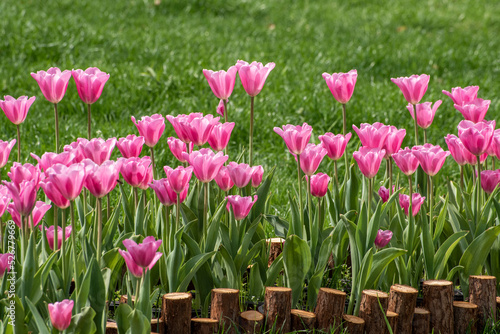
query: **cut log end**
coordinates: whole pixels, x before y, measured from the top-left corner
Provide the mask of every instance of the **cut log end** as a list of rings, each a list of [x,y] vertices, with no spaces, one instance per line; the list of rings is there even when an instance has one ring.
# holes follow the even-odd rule
[[[316,316],[314,313],[296,309],[291,310],[292,331],[310,330],[314,328],[315,326],[316,320]]]
[[[262,330],[264,322],[264,315],[257,311],[249,310],[250,311],[245,311],[240,314],[239,320],[239,324],[243,332],[249,334],[260,333]]]
[[[326,331],[328,331],[333,328],[338,328],[342,321],[342,317],[344,309],[346,294],[345,292],[339,290],[328,288],[320,288],[318,294],[317,304],[314,311],[316,315],[317,328]],[[335,334],[339,331],[335,330]]]
[[[363,290],[363,292],[362,293],[368,296],[371,296],[377,298],[387,298],[390,296],[386,293],[378,290]]]
[[[210,334],[217,333],[218,331],[218,321],[213,319],[205,318],[195,318],[191,319],[191,333],[194,334]]]
[[[453,302],[454,316],[454,327],[455,333],[469,333],[474,334],[477,332],[476,321],[475,322],[478,306],[469,302],[455,301]]]
[[[347,333],[354,334],[363,334],[364,332],[365,321],[363,319],[356,316],[350,315],[343,315],[344,325],[347,331]]]

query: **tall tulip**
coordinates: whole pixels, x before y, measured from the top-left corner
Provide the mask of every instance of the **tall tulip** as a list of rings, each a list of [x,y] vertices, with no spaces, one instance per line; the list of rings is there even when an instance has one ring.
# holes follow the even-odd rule
[[[150,149],[151,156],[153,167],[153,171],[154,177],[156,174],[156,168],[154,152],[154,147],[158,142],[164,131],[165,127],[165,120],[163,116],[159,114],[155,114],[151,116],[144,116],[137,122],[134,116],[131,116],[131,120],[136,126],[138,130],[140,135],[145,138],[145,143]]]
[[[377,235],[374,242],[376,248],[380,249],[385,247],[390,241],[393,235],[393,232],[389,230],[383,230],[379,229],[377,233]]]
[[[446,143],[451,154],[454,159],[460,167],[460,184],[463,191],[464,185],[464,176],[463,172],[464,172],[463,166],[467,164],[473,165],[477,164],[477,158],[471,153],[466,149],[462,142],[456,135],[448,134],[445,138]]]
[[[191,123],[195,118],[203,117],[203,113],[192,113],[188,115],[182,114],[178,115],[175,117],[171,115],[166,116],[167,120],[171,123],[177,135],[180,140],[187,144],[191,143],[191,139],[188,132],[188,128],[186,125]]]
[[[55,231],[54,226],[51,225],[49,228],[45,228],[45,233],[50,250],[51,249],[55,251],[55,250],[59,250],[62,243],[63,235],[63,229],[60,227],[57,228],[57,237]],[[66,240],[70,237],[72,230],[72,226],[67,226],[69,227],[66,227],[64,232],[65,236],[65,240]]]
[[[464,88],[458,87],[456,87],[451,89],[451,93],[445,90],[442,91],[442,93],[450,97],[452,100],[454,104],[461,105],[467,104],[471,102],[477,98],[477,94],[479,89],[479,86],[469,86]]]
[[[243,163],[230,162],[226,167],[232,181],[236,187],[240,188],[245,188],[252,179],[254,173],[256,169],[255,167],[251,167],[247,164]]]
[[[215,151],[220,151],[225,150],[231,137],[231,133],[236,123],[230,122],[224,123],[218,123],[213,126],[211,130],[210,134],[208,138],[208,142],[211,148]],[[227,150],[225,153],[227,154]]]
[[[485,193],[490,194],[500,185],[500,170],[485,170],[481,172],[481,186]]]
[[[70,326],[72,317],[72,312],[74,305],[74,301],[67,299],[61,302],[51,303],[48,304],[48,308],[51,322],[53,326],[53,328],[59,331],[64,331]]]
[[[149,156],[146,156],[141,158],[135,157],[129,158],[127,159],[123,158],[119,158],[118,161],[121,161],[121,166],[120,171],[125,181],[134,188],[147,189],[149,184],[153,179],[151,160]]]
[[[406,135],[406,129],[398,129],[394,126],[390,126],[388,135],[383,146],[386,151],[385,159],[387,159],[387,163],[389,175],[389,190],[392,195],[392,178],[393,174],[392,169],[392,155],[400,150],[403,141]]]
[[[328,132],[323,135],[318,136],[323,146],[327,151],[327,156],[334,161],[334,171],[335,181],[338,189],[339,186],[337,164],[337,161],[344,155],[347,145],[352,135],[349,131],[345,136],[341,134],[335,135],[330,132]],[[348,165],[346,162],[345,168],[348,169]]]
[[[179,228],[180,214],[180,207],[181,203],[185,200],[189,187],[189,182],[183,189],[179,194],[175,192],[170,183],[167,177],[159,180],[153,180],[149,185],[150,188],[153,189],[161,204],[165,206],[166,212],[165,216],[166,220],[166,227],[165,232],[169,229],[169,223],[170,211],[169,207],[176,204],[176,232]],[[169,239],[166,233],[165,233],[164,238],[167,244],[165,248],[168,249],[168,242]]]
[[[360,147],[358,151],[354,151],[353,156],[357,163],[359,168],[362,173],[368,180],[368,214],[371,215],[371,206],[373,187],[373,183],[372,179],[376,176],[380,167],[381,162],[385,155],[385,149],[372,148]]]
[[[20,124],[24,122],[31,106],[37,97],[32,96],[29,100],[27,96],[22,96],[17,99],[7,95],[3,98],[6,100],[0,100],[0,107],[4,112],[7,117],[12,123],[16,125],[17,133],[18,157],[17,161],[20,162],[21,160],[21,151],[20,128]]]
[[[356,132],[364,148],[374,148],[383,149],[386,139],[389,134],[391,130],[390,126],[384,124],[379,122],[376,122],[372,124],[362,123],[359,128],[354,125],[353,124],[353,128]]]
[[[64,151],[61,153],[45,152],[40,159],[35,153],[30,153],[31,157],[38,161],[39,167],[45,172],[49,168],[56,164],[60,163],[68,166],[73,163],[75,158],[75,154],[71,151]]]
[[[186,168],[182,166],[178,166],[177,168],[173,169],[169,166],[165,166],[164,169],[170,184],[174,192],[178,194],[182,193],[186,187],[191,179],[193,170],[193,167],[188,167]]]
[[[201,146],[205,144],[208,140],[213,127],[218,123],[219,117],[214,118],[213,115],[210,114],[203,117],[198,117],[194,118],[189,122],[184,121],[180,121],[189,139],[194,145]]]
[[[0,140],[0,168],[4,167],[7,163],[8,162],[10,153],[12,149],[16,142],[16,139],[14,139],[9,142]]]
[[[6,253],[4,254],[0,254],[0,280],[4,275],[4,274],[10,270],[11,264],[14,259],[14,255],[10,253]]]
[[[84,140],[79,143],[79,149],[81,153],[84,158],[92,160],[95,164],[100,165],[109,160],[111,156],[113,150],[117,141],[115,137],[105,140],[101,138],[94,138],[89,141]]]
[[[263,177],[264,170],[262,166],[260,165],[254,167],[254,171],[252,177],[252,187],[255,188],[259,187],[260,183],[261,184]]]
[[[327,153],[327,151],[322,144],[315,145],[313,144],[308,144],[304,150],[301,155],[300,164],[301,168],[305,175],[312,176],[316,171],[324,157]]]
[[[410,206],[412,205],[413,187],[411,176],[416,171],[420,164],[419,160],[417,158],[413,152],[411,148],[405,147],[404,149],[400,149],[398,152],[393,154],[392,157],[394,161],[401,171],[407,176],[409,185],[410,201]],[[412,233],[414,227],[410,221],[410,228]]]
[[[228,211],[232,208],[234,216],[237,221],[242,220],[247,217],[251,209],[259,197],[255,194],[253,202],[251,196],[244,197],[237,195],[231,195],[226,197],[227,201],[227,205],[226,206]]]
[[[50,103],[54,104],[55,119],[56,153],[59,153],[59,125],[57,105],[63,98],[66,92],[71,75],[71,71],[67,70],[62,71],[56,67],[52,67],[45,71],[39,71],[36,73],[31,72],[31,75],[37,82],[44,96]]]
[[[226,166],[222,166],[214,180],[222,191],[226,192],[230,190],[234,185],[233,181],[232,181],[228,170]]]
[[[42,201],[37,201],[35,204],[31,213],[28,217],[24,217],[28,220],[27,227],[32,228],[38,225],[41,221],[46,212],[51,208],[51,205],[46,203]],[[22,225],[21,218],[20,214],[16,210],[12,203],[7,207],[7,211],[11,214],[12,218],[15,223],[19,228],[23,228]]]
[[[88,121],[88,140],[90,140],[92,136],[91,133],[91,105],[97,101],[100,97],[102,93],[104,86],[109,79],[110,75],[106,73],[101,71],[96,67],[89,67],[84,71],[80,69],[72,70],[72,75],[75,81],[77,89],[79,96],[83,103],[87,105]]]
[[[238,70],[237,66],[232,66],[226,71],[222,70],[214,72],[215,71],[203,69],[203,73],[208,82],[211,89],[215,96],[223,102],[224,113],[223,115],[226,123],[227,121],[227,102],[233,91]]]
[[[311,195],[315,197],[320,198],[325,196],[328,189],[328,184],[330,180],[330,178],[327,174],[323,173],[317,173],[319,174],[312,175],[310,179],[311,179],[310,184],[310,189]]]
[[[19,184],[23,181],[29,181],[34,180],[38,190],[40,181],[43,177],[39,168],[29,163],[21,164],[17,162],[14,162],[10,170],[7,174],[10,179],[15,183]]]
[[[417,125],[421,127],[424,131],[424,144],[427,143],[427,129],[432,123],[434,119],[436,111],[442,103],[442,100],[437,100],[432,106],[432,102],[427,102],[421,103],[414,105],[410,103],[406,106],[411,115],[413,119],[417,118]],[[416,111],[416,117],[415,114],[415,109]]]
[[[145,140],[143,136],[137,136],[132,134],[122,138],[119,138],[116,144],[117,147],[124,158],[138,157],[142,150]]]
[[[399,194],[399,201],[401,208],[403,208],[405,215],[409,215],[409,210],[410,204],[412,208],[411,212],[413,217],[417,215],[419,211],[421,206],[426,198],[421,196],[419,193],[413,193],[410,201],[410,196],[403,194]]]
[[[483,121],[491,102],[490,100],[476,99],[466,104],[459,105],[458,103],[453,106],[463,115],[463,117],[467,120],[477,123]]]

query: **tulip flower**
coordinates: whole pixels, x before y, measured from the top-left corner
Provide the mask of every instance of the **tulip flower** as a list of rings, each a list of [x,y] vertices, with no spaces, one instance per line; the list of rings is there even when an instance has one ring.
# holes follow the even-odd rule
[[[145,144],[151,148],[155,146],[158,142],[163,133],[165,128],[165,124],[164,117],[159,114],[155,114],[151,116],[144,116],[137,122],[134,116],[131,116],[131,120],[136,126],[138,130],[140,135],[145,139]]]
[[[89,140],[88,140],[84,138],[78,138],[76,142],[72,142],[71,144],[67,145],[64,146],[64,151],[66,152],[70,152],[74,154],[74,158],[73,163],[79,163],[83,160],[85,159],[85,158],[82,153],[80,148],[80,144],[85,144],[85,145],[89,143]]]
[[[224,123],[218,123],[213,126],[208,138],[208,142],[211,148],[215,151],[221,151],[225,149],[230,139],[231,133],[236,123],[230,122]]]
[[[300,155],[304,150],[308,143],[312,132],[312,127],[305,123],[304,122],[302,126],[298,125],[297,126],[289,124],[285,125],[281,128],[277,127],[274,127],[274,131],[283,138],[287,147],[292,154]]]
[[[403,93],[404,97],[409,103],[414,105],[420,102],[420,101],[427,90],[430,77],[431,76],[424,74],[420,75],[413,75],[409,77],[392,78],[391,81],[397,85]]]
[[[68,167],[62,164],[57,164],[49,168],[46,172],[48,180],[54,183],[54,186],[56,186],[63,197],[70,201],[75,200],[80,194],[82,190],[86,176],[84,164],[80,163],[76,164],[73,164]]]
[[[45,214],[52,206],[42,201],[37,201],[34,206],[28,220],[28,228],[32,228],[36,226],[40,223],[42,219]],[[16,210],[12,203],[7,207],[7,211],[11,214],[13,220],[18,227],[22,229],[21,216]]]
[[[13,206],[16,212],[17,212],[24,217],[27,217],[32,211],[36,201],[37,184],[36,180],[26,181],[28,180],[24,180],[19,183],[13,182],[8,182],[4,181],[4,185],[8,188],[11,197],[13,201]]]
[[[78,93],[80,98],[84,104],[87,104],[88,118],[88,141],[91,137],[91,105],[97,101],[100,97],[102,93],[104,86],[111,75],[101,71],[95,67],[89,67],[84,71],[80,69],[72,70],[72,75],[75,81]]]
[[[151,160],[149,156],[146,156],[142,158],[135,157],[126,159],[124,158],[119,158],[118,161],[121,161],[121,166],[120,171],[125,181],[130,185],[135,188],[139,188],[144,190],[148,188],[153,179],[153,175],[151,163]]]
[[[328,189],[328,184],[330,180],[330,178],[327,174],[321,173],[317,173],[319,174],[312,175],[310,179],[310,189],[311,195],[315,197],[320,198],[325,196]]]
[[[156,240],[153,236],[149,236],[144,239],[142,243],[138,244],[134,241],[130,239],[123,240],[123,244],[127,250],[135,264],[140,267],[144,269],[151,269],[158,260],[163,254],[157,251],[162,243],[162,239]]]
[[[328,132],[323,135],[317,136],[321,142],[323,146],[327,151],[327,156],[332,160],[336,161],[340,159],[344,153],[347,145],[351,137],[351,132],[344,136],[340,134],[336,135],[332,133]]]
[[[419,161],[413,153],[413,152],[410,148],[406,147],[406,148],[400,150],[392,155],[392,157],[398,167],[405,175],[409,176],[413,174],[417,169],[420,163]]]
[[[167,141],[168,141],[168,145],[171,152],[177,160],[178,160],[183,163],[185,163],[188,161],[183,157],[183,153],[188,153],[187,150],[187,146],[184,142],[177,138],[171,137],[169,137]],[[189,151],[191,152],[193,148],[193,144],[191,143],[187,145],[189,145]]]
[[[159,180],[153,180],[153,182],[149,184],[149,187],[154,190],[161,204],[168,207],[178,203],[177,202],[177,194],[172,188],[168,178],[164,178]],[[189,182],[183,190],[179,195],[179,203],[182,203],[186,198],[189,187]]]
[[[169,115],[166,116],[167,120],[171,123],[177,135],[180,140],[187,144],[191,142],[190,136],[189,134],[189,130],[186,125],[191,123],[193,119],[203,117],[203,113],[192,113],[188,115],[181,114],[176,116],[176,117]]]
[[[412,215],[413,217],[417,215],[419,211],[421,206],[426,198],[421,196],[419,193],[413,193],[412,196]],[[410,203],[410,196],[403,194],[399,194],[399,202],[401,207],[404,211],[405,215],[408,216],[409,207]]]
[[[406,134],[406,130],[404,129],[398,129],[394,126],[390,126],[389,128],[389,132],[384,144],[382,148],[386,150],[386,154],[385,158],[388,159],[395,153],[396,153],[400,150],[401,146]]]
[[[59,331],[63,331],[69,327],[71,323],[72,313],[74,302],[73,300],[66,299],[61,302],[51,303],[48,304],[48,308],[51,321],[54,328]]]
[[[99,199],[105,196],[115,188],[118,180],[121,166],[119,162],[109,160],[99,165],[89,159],[85,159],[82,163],[84,164],[86,177],[85,178],[84,185],[92,195]]]
[[[193,171],[196,177],[203,183],[207,183],[213,180],[216,176],[219,170],[223,164],[227,161],[228,157],[221,152],[219,152],[216,154],[210,149],[203,148],[198,151],[195,151],[189,154],[185,153],[183,155],[188,161],[193,168]]]
[[[467,150],[474,155],[478,157],[485,153],[490,145],[494,134],[495,128],[495,121],[485,121],[477,123],[476,124],[470,121],[465,120],[460,122],[458,126],[459,137],[462,142]]]
[[[333,96],[338,102],[342,104],[346,104],[351,99],[355,86],[357,78],[357,71],[354,69],[346,73],[334,73],[331,75],[327,73],[323,73],[322,75],[328,86]]]
[[[17,161],[20,162],[21,143],[20,136],[20,124],[23,123],[31,106],[37,97],[33,97],[29,98],[26,96],[22,96],[16,99],[8,95],[4,97],[4,101],[0,100],[0,107],[4,112],[7,117],[12,123],[16,125],[17,133],[18,155]]]
[[[466,149],[462,142],[456,135],[448,134],[445,138],[446,143],[451,154],[455,161],[461,166],[468,164],[473,165],[477,165],[477,158],[471,153]]]
[[[359,168],[363,175],[369,179],[371,179],[376,176],[380,167],[381,162],[385,155],[385,150],[381,150],[377,148],[372,148],[360,147],[358,151],[354,151],[353,156],[357,163]]]
[[[237,221],[246,218],[250,212],[251,209],[259,197],[255,194],[253,202],[251,196],[244,197],[237,195],[231,195],[226,197],[227,201],[227,205],[226,207],[229,212],[231,207],[235,218]]]
[[[57,240],[55,240],[55,231],[54,226],[51,225],[49,228],[45,228],[45,233],[49,247],[53,250],[59,250],[61,246],[63,237],[63,229],[59,226],[58,225],[57,232]],[[72,227],[71,226],[67,226],[64,231],[65,238],[65,242],[70,236],[72,231]],[[56,249],[54,249],[54,242],[56,242]]]
[[[489,148],[494,154],[497,158],[498,159],[500,159],[500,131],[496,130],[495,130],[493,138]]]
[[[393,232],[389,230],[384,231],[380,229],[379,229],[377,233],[377,235],[374,242],[376,248],[380,249],[385,247],[390,241],[393,235]]]
[[[81,141],[79,147],[80,150],[84,158],[91,160],[98,165],[102,165],[104,162],[109,160],[117,141],[115,137],[105,140],[101,138],[94,138],[89,141]]]
[[[227,102],[223,102],[225,101],[221,99],[216,109],[216,113],[222,116],[223,118],[224,116],[226,121],[227,119],[226,115],[225,117],[225,112],[226,106],[224,105],[228,103]]]
[[[234,184],[231,179],[229,172],[226,166],[222,166],[219,171],[216,177],[215,176],[215,181],[221,190],[225,192],[229,191],[234,185]],[[254,175],[257,174],[254,171]]]
[[[322,144],[315,145],[313,144],[308,144],[302,153],[300,161],[300,166],[305,175],[311,176],[315,173],[324,157],[327,153],[327,151]]]
[[[208,140],[212,130],[214,126],[219,123],[219,117],[214,118],[213,115],[210,114],[203,117],[199,117],[192,119],[190,123],[185,122],[184,128],[191,142],[195,145],[199,146],[203,146]],[[220,139],[221,143],[225,139],[229,140],[229,136]],[[229,131],[223,131],[227,133]]]
[[[120,152],[124,158],[138,157],[142,150],[145,140],[143,136],[137,136],[132,134],[117,140],[116,145]]]
[[[208,70],[204,69],[203,72],[204,75],[207,80],[212,91],[217,98],[223,100],[227,100],[230,96],[234,88],[237,70],[239,69],[235,66],[231,66],[227,72],[223,70],[217,71]]]
[[[243,188],[247,186],[247,185],[252,179],[252,177],[255,171],[255,167],[251,167],[247,164],[243,163],[239,164],[235,162],[230,162],[226,167],[230,177],[235,186],[239,188]]]
[[[15,162],[7,174],[10,179],[15,183],[19,184],[23,181],[29,181],[33,180],[36,184],[38,190],[39,186],[38,185],[43,176],[41,173],[39,168],[29,163],[23,165],[17,162]]]
[[[474,99],[474,100],[466,104],[461,105],[457,104],[454,105],[455,109],[457,109],[463,116],[467,120],[471,121],[475,123],[482,122],[487,112],[491,102],[490,100]]]
[[[444,164],[446,157],[450,155],[450,151],[445,151],[438,145],[426,144],[422,146],[417,146],[412,148],[412,152],[419,161],[422,168],[427,175],[432,176],[437,174]]]
[[[434,119],[436,111],[442,103],[442,100],[437,100],[433,105],[432,102],[427,102],[421,103],[414,105],[410,103],[406,106],[411,115],[414,120],[415,118],[415,108],[417,112],[417,125],[423,129],[424,129],[424,134],[426,134],[426,130],[432,123]]]
[[[469,86],[465,88],[457,87],[451,89],[451,93],[447,91],[443,90],[442,93],[448,96],[452,99],[454,104],[459,105],[469,104],[471,102],[477,98],[477,94],[479,89],[479,86]]]
[[[59,189],[55,184],[54,182],[47,179],[40,181],[40,185],[48,199],[55,205],[60,209],[64,209],[70,206],[70,201],[65,198],[61,193]]]
[[[391,130],[390,126],[385,125],[379,122],[375,122],[374,124],[362,123],[359,128],[354,125],[353,124],[353,128],[356,132],[364,148],[374,148],[383,149],[386,139],[388,135]]]
[[[389,189],[384,187],[385,186],[381,186],[378,191],[378,193],[383,203],[385,203],[389,200],[390,196],[390,191]]]
[[[9,157],[11,151],[16,142],[15,138],[9,142],[0,140],[0,168],[4,167],[7,164]]]
[[[190,179],[191,180],[193,169],[193,167],[186,167],[180,166],[174,169],[168,166],[165,166],[164,169],[168,179],[171,187],[174,192],[178,194],[182,193],[189,184]]]
[[[68,166],[74,163],[75,155],[72,151],[65,151],[61,153],[45,152],[40,159],[35,153],[30,153],[31,157],[38,161],[40,168],[44,171],[56,164],[60,163]]]
[[[5,273],[9,271],[11,266],[11,262],[14,260],[14,256],[13,255],[9,253],[4,253],[6,254],[0,254],[0,278],[2,278],[3,277]]]
[[[264,170],[262,166],[260,165],[258,166],[254,166],[254,171],[252,177],[252,187],[255,188],[259,187],[260,183],[261,184],[263,177]]]
[[[8,206],[12,199],[10,193],[9,189],[4,185],[0,183],[0,218],[4,214]],[[0,240],[3,235],[3,229],[0,238]],[[0,227],[3,227],[1,223]]]
[[[500,170],[485,170],[481,172],[481,186],[484,191],[488,194],[491,194],[495,189],[497,187],[500,185]]]

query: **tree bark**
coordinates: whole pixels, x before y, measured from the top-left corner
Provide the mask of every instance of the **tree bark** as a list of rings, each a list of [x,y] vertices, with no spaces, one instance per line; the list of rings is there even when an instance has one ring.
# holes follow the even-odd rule
[[[350,334],[362,334],[364,333],[365,321],[361,318],[352,315],[348,315],[344,314],[343,316],[344,324],[344,328],[346,328],[346,332]]]
[[[386,333],[388,329],[385,320],[385,315],[387,311],[389,297],[387,293],[381,291],[375,290],[363,290],[362,295],[359,316],[365,320],[365,332],[368,334],[377,334]],[[380,304],[383,308],[381,310]]]
[[[455,301],[453,302],[454,316],[454,332],[457,334],[466,334],[464,333],[477,334],[476,317],[479,306],[469,302]]]
[[[164,334],[165,332],[164,323],[162,318],[161,318],[158,320],[157,318],[153,318],[151,321],[151,332],[157,332],[161,334]]]
[[[412,328],[412,322],[418,294],[418,290],[412,287],[400,284],[391,286],[388,307],[388,311],[394,312],[398,314],[398,326],[397,330],[399,334],[411,334]]]
[[[390,311],[387,311],[386,316],[393,333],[400,333],[399,330],[399,317],[398,313]],[[388,329],[387,329],[385,333],[389,334],[390,333]]]
[[[278,332],[286,333],[290,331],[291,325],[291,303],[292,291],[290,288],[280,287],[266,287],[265,294],[264,312],[268,329],[275,328],[277,333]]]
[[[192,319],[191,320],[191,333],[194,334],[209,334],[218,333],[219,322],[215,319],[203,318],[194,318]]]
[[[493,325],[496,320],[496,286],[497,282],[495,276],[473,276],[475,275],[469,277],[469,302],[476,304],[478,306],[477,315],[477,328],[478,332],[482,333],[484,329],[488,324]]]
[[[220,328],[224,330],[225,333],[232,334],[236,333],[236,326],[238,318],[240,308],[239,307],[239,290],[233,289],[218,288],[216,289],[212,289],[211,312],[210,318],[213,319],[218,320],[220,324]]]
[[[412,324],[412,333],[415,334],[426,334],[430,333],[430,313],[428,310],[421,308],[416,307],[414,311],[413,319]]]
[[[282,252],[285,240],[286,239],[280,238],[269,238],[271,239],[266,239],[267,245],[268,243],[269,251],[268,266],[272,266],[271,265],[274,261]]]
[[[163,302],[162,306],[163,318],[166,333],[190,334],[191,326],[192,297],[191,293],[170,293],[163,295]]]
[[[247,334],[261,333],[264,323],[264,315],[257,311],[249,310],[250,311],[245,311],[240,314],[239,321],[240,326],[242,331]]]
[[[317,328],[328,332],[331,328],[336,328],[335,333],[339,332],[341,328],[342,318],[344,311],[346,293],[338,290],[327,288],[319,288],[317,303],[314,313],[315,311],[317,322]]]
[[[429,280],[423,282],[423,302],[424,306],[430,313],[430,329],[435,331],[433,333],[449,334],[453,334],[453,286],[452,282],[444,280]]]
[[[312,330],[315,328],[316,320],[316,316],[314,313],[296,309],[291,309],[291,322],[292,320],[291,329],[293,331]]]
[[[496,297],[496,301],[497,313],[497,318],[499,318],[500,316],[500,297]]]

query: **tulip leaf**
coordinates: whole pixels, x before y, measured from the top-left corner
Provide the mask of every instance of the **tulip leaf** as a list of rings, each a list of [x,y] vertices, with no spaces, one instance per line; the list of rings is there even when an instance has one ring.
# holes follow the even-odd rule
[[[259,299],[263,296],[264,291],[264,287],[261,276],[260,272],[259,265],[255,264],[250,268],[249,280],[248,282],[249,294],[250,298],[255,297]]]
[[[385,268],[393,261],[398,257],[406,253],[406,250],[395,248],[386,248],[378,251],[373,256],[373,260],[372,265],[364,284],[363,289],[368,289],[373,287]]]
[[[359,206],[358,203],[359,184],[359,180],[353,164],[350,169],[350,177],[346,184],[345,191],[345,205],[346,211],[357,210]]]
[[[150,321],[148,321],[147,317],[139,310],[138,309],[134,309],[129,315],[128,317],[130,325],[129,329],[126,332],[126,334],[138,334],[140,333],[145,334],[149,334],[151,331],[151,325]]]
[[[148,320],[150,324],[151,321],[151,315],[150,286],[150,281],[151,271],[146,269],[141,280],[141,284],[138,299],[135,305],[135,309],[141,311]]]
[[[115,317],[118,329],[118,333],[121,334],[125,334],[130,327],[130,323],[129,316],[132,312],[133,311],[131,307],[131,306],[126,303],[121,303],[118,307],[115,312]]]
[[[38,286],[39,282],[37,282],[36,287],[33,283],[33,277],[35,277],[35,272],[38,267],[34,253],[35,243],[34,237],[35,233],[31,233],[24,261],[21,278],[21,286],[19,298],[23,301],[25,301],[25,297],[33,298],[32,292],[36,292],[40,287]],[[26,310],[26,304],[24,302],[23,306]]]
[[[289,202],[290,204],[291,218],[291,222],[290,227],[288,231],[288,236],[294,234],[301,238],[302,238],[303,234],[303,227],[301,222],[300,219],[299,209],[297,204],[295,200],[291,197],[290,193],[288,193]]]
[[[177,292],[182,292],[186,290],[190,282],[198,271],[216,252],[214,250],[213,252],[202,254],[197,255],[188,260],[179,270],[178,275],[183,278],[177,289]]]
[[[274,286],[278,277],[279,274],[282,270],[284,266],[283,257],[283,253],[281,253],[273,262],[269,268],[268,269],[266,274],[267,278],[265,282],[265,286]]]
[[[137,206],[136,208],[136,212],[134,222],[134,233],[137,235],[144,235],[145,231],[144,229],[145,225],[145,211],[144,202],[145,192],[142,192]]]
[[[220,204],[215,213],[212,217],[211,222],[208,228],[208,230],[205,248],[205,252],[213,251],[216,249],[219,232],[220,221],[225,209],[226,199],[220,203]]]
[[[252,207],[249,217],[250,221],[253,221],[264,213],[265,205],[267,201],[270,188],[276,167],[273,167],[264,181],[260,186],[257,191],[257,200]]]
[[[96,332],[96,327],[93,321],[96,313],[91,307],[84,307],[81,312],[73,316],[71,321],[71,325],[68,327],[67,332],[77,334],[92,334]]]
[[[44,320],[39,313],[36,307],[27,296],[24,299],[33,316],[33,319],[37,327],[38,331],[39,334],[50,334],[50,332],[45,323]],[[17,313],[16,316],[18,316]]]
[[[238,289],[239,287],[239,281],[238,272],[235,265],[234,261],[227,250],[223,245],[220,246],[219,252],[226,266],[226,276],[231,288],[235,288]]]
[[[285,242],[283,250],[284,265],[287,281],[287,286],[292,289],[292,306],[296,305],[302,292],[305,278],[311,267],[312,260],[311,257],[310,249],[306,241],[295,235],[290,235]]]
[[[274,232],[277,237],[286,238],[286,236],[288,232],[290,224],[285,220],[280,218],[279,216],[271,215],[264,215],[265,219],[274,227]]]
[[[434,277],[434,257],[435,251],[434,244],[432,238],[429,224],[426,219],[423,219],[422,224],[422,228],[421,241],[424,259],[425,275],[426,279],[430,279]]]
[[[124,229],[126,233],[134,232],[133,231],[133,224],[134,220],[132,207],[131,206],[129,202],[127,194],[125,193],[123,185],[120,182],[119,185],[121,196],[121,200],[122,206],[125,216],[124,225]]]
[[[460,241],[462,239],[467,235],[468,231],[463,231],[461,232],[457,232],[452,235],[444,242],[436,253],[434,257],[435,272],[434,277],[428,277],[431,279],[440,279],[444,275],[444,271],[449,258],[453,251]]]

